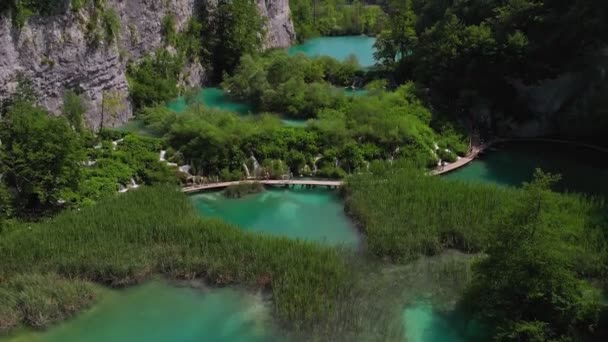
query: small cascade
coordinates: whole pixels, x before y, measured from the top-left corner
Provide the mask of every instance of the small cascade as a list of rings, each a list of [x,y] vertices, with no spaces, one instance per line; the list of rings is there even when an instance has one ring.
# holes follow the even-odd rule
[[[167,151],[165,150],[161,150],[160,153],[159,157],[159,161],[163,162],[166,161],[166,155]]]
[[[128,191],[128,187],[127,189],[124,185],[121,184],[117,184],[119,185],[119,193],[124,193]]]
[[[130,183],[128,187],[130,189],[135,189],[139,187],[139,186],[133,178],[131,178],[130,181]]]
[[[340,165],[340,162],[338,158],[336,156],[334,159],[334,165],[337,169]]]
[[[121,138],[121,139],[114,141],[112,141],[113,150],[114,149],[116,149],[117,145],[125,140]]]
[[[182,165],[178,167],[179,171],[186,174],[190,174],[190,171],[192,167],[189,165]]]
[[[251,177],[251,175],[248,167],[246,163],[243,163],[243,167],[245,171],[246,177],[248,179],[252,178]]]
[[[370,162],[368,161],[364,161],[364,162],[366,165],[366,171],[369,171],[370,167]]]
[[[253,164],[253,169],[254,175],[255,177],[259,177],[261,173],[262,169],[258,161],[253,154],[252,154],[250,158],[252,160]]]
[[[318,171],[317,162],[322,159],[323,159],[323,156],[319,154],[315,158],[312,165],[313,165],[313,173],[317,173]]]
[[[397,147],[390,156],[388,160],[391,165],[393,164],[395,157],[400,151],[400,147]]]

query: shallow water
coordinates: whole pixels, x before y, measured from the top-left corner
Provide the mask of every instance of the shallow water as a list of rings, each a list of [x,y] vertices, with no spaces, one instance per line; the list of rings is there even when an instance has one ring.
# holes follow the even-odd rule
[[[541,168],[543,171],[562,174],[562,179],[554,188],[559,191],[577,192],[608,197],[608,153],[602,152],[585,147],[558,143],[540,142],[512,142],[497,145],[467,166],[446,175],[446,179],[469,181],[486,182],[508,186],[521,186],[523,182],[530,181],[536,168]]]
[[[268,189],[261,193],[249,195],[239,199],[228,199],[218,192],[204,193],[191,196],[191,199],[199,213],[204,216],[220,218],[245,230],[263,233],[336,245],[343,244],[349,246],[356,246],[359,242],[359,236],[351,222],[344,212],[343,205],[335,191],[327,189],[311,189],[293,188],[291,189]]]
[[[241,114],[248,114],[252,109],[249,105],[231,100],[222,89],[214,87],[209,87],[207,88],[203,88],[196,94],[195,99],[199,103],[210,108],[227,111],[235,112]],[[185,110],[188,105],[186,99],[182,96],[168,103],[167,107],[177,112],[181,112]]]
[[[426,302],[421,301],[413,304],[405,309],[402,316],[405,333],[405,340],[408,342],[464,342],[465,340],[458,336],[454,329],[446,319],[436,312],[430,304]]]
[[[293,46],[288,49],[289,54],[303,53],[309,57],[321,56],[322,55],[332,57],[342,61],[351,55],[355,56],[362,67],[370,67],[374,65],[375,61],[373,56],[374,50],[373,46],[376,40],[376,38],[361,35],[359,36],[318,37],[308,40],[301,44]]]
[[[188,342],[192,341],[241,342],[273,341],[278,340],[271,332],[270,310],[258,296],[233,289],[199,289],[175,287],[159,281],[155,281],[129,289],[105,291],[99,303],[90,310],[71,320],[42,332],[23,332],[17,335],[0,340],[4,342],[106,342],[135,341],[158,342]]]

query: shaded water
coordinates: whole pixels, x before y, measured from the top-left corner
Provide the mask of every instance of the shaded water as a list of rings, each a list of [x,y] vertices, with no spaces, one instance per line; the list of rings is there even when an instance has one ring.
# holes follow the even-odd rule
[[[84,342],[134,341],[159,342],[171,341],[176,342],[204,341],[229,342],[238,341],[243,342],[272,341],[277,339],[272,332],[269,308],[264,305],[260,297],[233,289],[210,289],[206,290],[174,287],[159,281],[154,281],[131,289],[106,291],[97,305],[90,310],[71,320],[42,332],[23,332],[17,335],[0,340],[8,342]]]
[[[359,36],[319,37],[308,40],[301,44],[293,46],[288,49],[289,54],[303,53],[309,57],[322,56],[329,56],[342,61],[351,55],[355,56],[362,67],[370,67],[374,65],[375,61],[373,56],[374,50],[373,46],[376,40],[376,38],[361,35]]]
[[[335,245],[342,244],[355,247],[359,242],[359,236],[351,222],[344,212],[343,206],[335,191],[327,189],[313,189],[293,188],[291,189],[269,189],[260,193],[246,196],[239,199],[228,199],[218,192],[204,193],[191,196],[191,199],[199,213],[204,216],[220,218],[245,230],[295,238]]]
[[[554,188],[559,191],[577,192],[608,197],[608,153],[601,152],[587,147],[567,144],[546,142],[510,142],[494,145],[491,150],[485,152],[479,159],[474,161],[469,165],[446,175],[446,179],[467,181],[486,182],[509,186],[520,186],[523,182],[531,180],[534,170],[540,167],[544,172],[558,173],[562,175],[562,179]]]

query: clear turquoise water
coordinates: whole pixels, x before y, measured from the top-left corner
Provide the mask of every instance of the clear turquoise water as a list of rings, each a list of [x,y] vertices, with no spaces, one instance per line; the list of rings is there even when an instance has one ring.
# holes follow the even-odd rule
[[[408,306],[403,312],[402,319],[405,332],[405,338],[407,342],[466,342],[456,332],[453,326],[447,320],[437,313],[429,303],[421,301]]]
[[[329,56],[339,60],[343,60],[352,55],[356,56],[360,65],[364,67],[370,67],[374,65],[375,61],[373,56],[374,50],[373,46],[375,42],[376,38],[361,35],[362,36],[319,37],[308,40],[301,44],[293,46],[288,49],[289,54],[303,53],[309,57],[322,56]]]
[[[202,88],[195,97],[195,101],[210,108],[227,111],[235,112],[241,114],[246,114],[251,111],[251,107],[246,104],[233,101],[228,97],[222,89],[214,87],[207,88]],[[177,112],[182,112],[188,105],[186,100],[184,97],[180,97],[175,100],[167,104],[167,107]]]
[[[225,342],[250,342],[275,341],[269,309],[260,298],[251,294],[233,289],[215,289],[205,290],[189,288],[178,288],[159,281],[155,281],[129,289],[105,291],[98,304],[88,311],[71,320],[42,332],[22,332],[15,336],[8,337],[1,340],[8,342],[120,342],[135,341],[158,342],[187,342],[202,341]]]
[[[608,154],[585,147],[557,143],[541,142],[512,142],[497,145],[469,165],[446,175],[445,179],[478,182],[486,182],[508,186],[520,186],[523,182],[531,180],[534,170],[539,167],[544,171],[561,174],[563,179],[555,186],[555,190],[567,192],[578,192],[593,195],[608,197]]]
[[[220,218],[245,230],[273,235],[337,245],[357,246],[359,242],[359,236],[351,222],[344,212],[343,204],[334,190],[324,189],[308,189],[296,188],[294,189],[269,189],[260,193],[246,196],[239,199],[228,199],[218,192],[204,193],[191,196],[191,200],[198,211],[203,216]]]

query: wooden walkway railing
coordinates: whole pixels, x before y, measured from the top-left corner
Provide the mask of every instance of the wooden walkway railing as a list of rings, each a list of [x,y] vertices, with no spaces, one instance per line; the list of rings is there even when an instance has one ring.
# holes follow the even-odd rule
[[[193,193],[208,190],[219,189],[228,187],[234,185],[252,183],[259,183],[264,185],[287,186],[292,185],[315,186],[337,187],[342,186],[343,182],[334,180],[305,180],[294,179],[290,180],[250,180],[227,182],[211,183],[194,185],[182,188],[182,191],[186,193]]]

